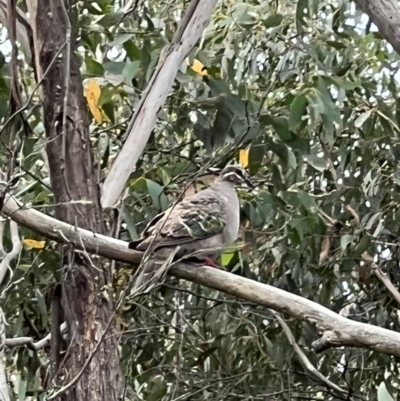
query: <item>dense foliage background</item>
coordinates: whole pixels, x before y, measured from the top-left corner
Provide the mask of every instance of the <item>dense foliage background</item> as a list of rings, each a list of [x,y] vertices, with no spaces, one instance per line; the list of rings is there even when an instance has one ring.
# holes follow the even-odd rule
[[[210,182],[213,167],[220,168],[232,160],[246,165],[257,185],[257,191],[241,192],[242,208],[241,238],[220,260],[229,272],[267,283],[319,303],[349,318],[398,331],[400,327],[398,305],[370,270],[372,258],[384,271],[397,288],[400,281],[398,262],[400,157],[398,94],[400,62],[396,53],[351,1],[232,1],[220,1],[200,42],[182,66],[136,172],[131,175],[128,192],[121,207],[123,218],[120,234],[121,239],[137,238],[149,219],[164,209],[184,190],[193,191]],[[170,278],[165,286],[134,304],[125,305],[118,319],[121,330],[121,362],[128,387],[126,397],[132,400],[377,400],[377,389],[382,380],[395,397],[399,392],[399,359],[363,349],[337,348],[315,355],[310,345],[319,335],[312,325],[290,319],[286,320],[301,349],[322,374],[346,391],[341,394],[327,387],[305,369],[277,320],[267,309],[197,285]],[[150,79],[162,48],[170,41],[187,4],[183,1],[131,2],[101,0],[96,2],[80,1],[72,8],[90,117],[93,146],[99,181],[104,179],[123,142],[126,125]],[[50,304],[61,266],[57,245],[21,227],[26,244],[1,295],[7,325],[7,337],[31,336],[38,341],[50,331]],[[55,206],[49,184],[41,110],[35,93],[25,115],[32,131],[27,136],[20,132],[9,147],[3,140],[0,157],[3,165],[10,162],[10,152],[18,156],[12,174],[23,174],[14,194],[38,209],[52,215]],[[7,351],[7,362],[16,400],[42,399],[48,350],[33,351],[27,348],[14,348]],[[4,122],[8,116],[10,48],[3,29],[0,62],[0,118]],[[27,102],[35,87],[29,56],[20,51],[19,75],[23,98]],[[118,266],[114,290],[119,293],[131,271],[131,267]]]

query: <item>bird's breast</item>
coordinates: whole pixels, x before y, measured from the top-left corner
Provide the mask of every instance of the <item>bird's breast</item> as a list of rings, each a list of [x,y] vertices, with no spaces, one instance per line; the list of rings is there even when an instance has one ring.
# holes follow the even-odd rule
[[[235,191],[234,196],[230,196],[228,206],[226,210],[226,226],[224,238],[226,240],[224,241],[227,246],[231,244],[238,236],[239,229],[240,223],[240,210],[239,201]]]

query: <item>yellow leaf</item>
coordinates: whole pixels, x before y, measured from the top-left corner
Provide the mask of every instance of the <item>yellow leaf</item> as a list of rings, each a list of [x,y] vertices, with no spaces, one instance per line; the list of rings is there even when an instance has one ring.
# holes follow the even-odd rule
[[[102,123],[103,119],[102,110],[98,105],[98,101],[100,97],[101,93],[101,89],[96,79],[91,79],[88,84],[84,89],[84,94],[87,100],[89,108],[91,112],[97,123]]]
[[[200,75],[204,76],[208,76],[207,69],[199,60],[195,59],[192,65],[191,66],[192,70],[199,74]],[[187,62],[189,65],[189,62],[187,58]]]
[[[26,246],[36,249],[43,249],[45,246],[46,242],[44,241],[38,241],[31,239],[24,239],[23,242]]]
[[[242,165],[242,166],[246,168],[248,165],[249,149],[241,149],[239,152],[239,160]]]

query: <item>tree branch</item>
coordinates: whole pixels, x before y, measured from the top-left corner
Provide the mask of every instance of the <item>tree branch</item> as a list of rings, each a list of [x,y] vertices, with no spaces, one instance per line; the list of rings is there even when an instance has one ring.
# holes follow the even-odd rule
[[[9,401],[10,399],[7,383],[6,369],[5,362],[4,347],[6,343],[6,338],[5,321],[3,311],[0,307],[0,389],[1,399],[5,401]],[[10,262],[18,256],[20,252],[22,245],[18,233],[18,224],[14,221],[10,221],[10,230],[12,242],[13,246],[11,251],[5,254],[0,264],[0,283],[2,283],[9,267]],[[2,228],[1,235],[5,234],[4,233],[4,225]],[[3,241],[1,237],[1,244]],[[3,225],[3,222],[0,223]]]
[[[400,294],[393,284],[392,283],[388,278],[386,274],[374,263],[372,267],[376,276],[383,284],[391,294],[396,301],[400,304]]]
[[[342,394],[348,392],[344,389],[343,389],[328,379],[317,370],[310,361],[297,343],[289,327],[285,321],[276,311],[270,310],[271,313],[275,316],[287,337],[289,342],[293,347],[301,362],[305,368],[321,381],[329,387]]]
[[[373,23],[377,26],[380,33],[393,47],[396,52],[400,55],[400,9],[396,1],[392,0],[354,0],[361,10],[366,13]]]
[[[5,340],[5,345],[10,348],[22,346],[26,346],[36,351],[50,345],[51,335],[50,333],[43,338],[35,343],[32,337],[23,337],[9,338]],[[65,334],[67,327],[65,322],[60,325],[60,332]]]
[[[1,284],[6,273],[10,266],[9,267],[10,262],[18,256],[22,248],[22,244],[18,234],[18,227],[17,222],[11,221],[10,226],[10,230],[12,242],[13,246],[11,251],[5,255],[3,259],[0,264],[0,282]]]
[[[368,324],[358,322],[345,318],[317,303],[277,288],[213,268],[204,266],[195,268],[191,265],[181,264],[170,268],[170,274],[235,296],[314,324],[322,334],[322,338],[312,344],[316,351],[320,352],[330,347],[348,346],[364,348],[400,357],[400,333]],[[75,248],[130,264],[139,263],[142,253],[128,249],[126,242],[94,233],[88,230],[79,229],[32,209],[23,206],[12,197],[8,197],[5,202],[3,213],[11,218],[19,224],[27,227],[51,239],[61,242],[73,244]]]
[[[130,122],[126,132],[127,139],[111,168],[102,188],[102,195],[101,202],[103,207],[112,207],[116,202],[145,147],[155,123],[157,114],[163,106],[181,64],[192,49],[203,32],[215,7],[217,0],[192,0],[184,17],[171,43],[162,50],[157,67]]]
[[[0,307],[0,392],[2,401],[10,401],[10,398],[8,386],[6,372],[6,367],[5,362],[6,360],[4,352],[4,348],[6,340],[5,329],[5,321],[2,309]]]

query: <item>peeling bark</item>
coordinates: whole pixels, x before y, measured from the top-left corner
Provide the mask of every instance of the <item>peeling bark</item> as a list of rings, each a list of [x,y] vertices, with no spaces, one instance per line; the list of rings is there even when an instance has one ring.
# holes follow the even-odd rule
[[[41,98],[47,142],[46,150],[49,162],[51,183],[55,198],[57,218],[67,223],[100,233],[104,231],[98,189],[93,168],[88,122],[78,59],[74,53],[75,49],[74,38],[69,40],[71,29],[67,15],[66,5],[60,0],[34,0],[27,2],[33,34],[35,61],[38,82],[42,79],[46,70],[50,67],[41,86]],[[62,283],[62,303],[69,331],[70,343],[63,366],[58,366],[57,386],[64,386],[81,373],[78,383],[56,399],[69,399],[86,401],[105,400],[111,401],[117,400],[122,388],[119,366],[118,343],[114,323],[87,368],[80,373],[86,361],[93,352],[112,317],[114,308],[112,302],[103,295],[103,289],[110,281],[110,272],[100,264],[96,266],[77,256],[72,245],[65,250]],[[61,48],[63,52],[57,56]]]
[[[365,14],[366,13],[373,23],[377,26],[380,33],[393,47],[396,52],[400,55],[400,8],[396,1],[392,0],[353,0]]]

